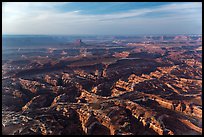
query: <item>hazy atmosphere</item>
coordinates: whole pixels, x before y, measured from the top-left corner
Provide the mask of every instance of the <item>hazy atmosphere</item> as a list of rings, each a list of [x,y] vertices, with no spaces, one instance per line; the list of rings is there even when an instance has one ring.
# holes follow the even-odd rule
[[[181,2],[110,2],[42,2],[22,2],[20,3],[10,2],[3,3],[2,24],[3,34],[78,34],[116,35],[147,34],[200,34],[202,29],[202,2],[189,2],[185,3]]]

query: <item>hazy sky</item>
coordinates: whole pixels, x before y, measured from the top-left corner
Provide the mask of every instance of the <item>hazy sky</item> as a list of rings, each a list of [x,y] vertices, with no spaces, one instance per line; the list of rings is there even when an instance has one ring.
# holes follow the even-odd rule
[[[130,2],[17,2],[19,3],[12,2],[8,2],[3,4],[2,21],[2,33],[5,34],[87,34],[110,35],[119,34],[117,35],[134,34],[202,34],[202,2]]]

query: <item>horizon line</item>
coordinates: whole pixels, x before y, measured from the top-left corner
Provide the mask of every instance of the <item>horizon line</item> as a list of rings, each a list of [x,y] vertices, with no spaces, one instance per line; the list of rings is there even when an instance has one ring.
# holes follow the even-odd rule
[[[53,36],[59,35],[57,36],[61,35],[62,36],[69,36],[76,35],[74,36],[82,35],[86,36],[84,35],[97,36],[95,35],[100,36],[127,36],[132,35],[130,36],[137,35],[203,35],[201,34],[191,33],[185,34],[181,33],[173,34],[153,34],[149,33],[151,34],[2,34],[2,36],[11,35],[16,35],[21,36],[26,35],[30,36],[28,35],[32,36],[30,35],[43,36],[50,36],[48,35]]]

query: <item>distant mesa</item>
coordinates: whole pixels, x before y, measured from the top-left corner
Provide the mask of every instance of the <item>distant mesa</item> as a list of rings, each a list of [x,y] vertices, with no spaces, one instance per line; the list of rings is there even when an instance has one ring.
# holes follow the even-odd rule
[[[202,41],[202,37],[200,37],[196,40],[198,41]]]
[[[124,51],[120,53],[115,53],[113,56],[115,57],[124,58],[128,57],[130,53],[126,51]]]
[[[86,44],[84,42],[83,43],[81,39],[78,39],[73,43],[77,46],[85,46]]]
[[[67,53],[68,52],[62,51],[61,55],[66,55]]]
[[[176,36],[174,39],[174,40],[185,41],[189,40],[189,37],[187,36],[179,35],[180,36]]]

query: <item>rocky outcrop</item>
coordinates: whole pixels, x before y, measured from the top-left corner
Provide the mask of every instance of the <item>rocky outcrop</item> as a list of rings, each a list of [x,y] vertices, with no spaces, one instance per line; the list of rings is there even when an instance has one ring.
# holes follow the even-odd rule
[[[26,104],[23,108],[22,106],[22,111],[24,111],[32,109],[36,109],[44,107],[46,107],[50,106],[53,99],[53,97],[49,95],[43,95],[45,96],[41,95],[39,95],[33,98],[27,103]]]
[[[32,93],[37,93],[39,90],[39,88],[45,88],[44,85],[43,85],[36,81],[26,80],[20,78],[19,81],[20,79],[20,83],[23,88],[30,91]]]
[[[57,86],[58,85],[58,81],[56,79],[52,79],[49,75],[45,75],[45,76],[44,80],[48,83],[54,86]]]

